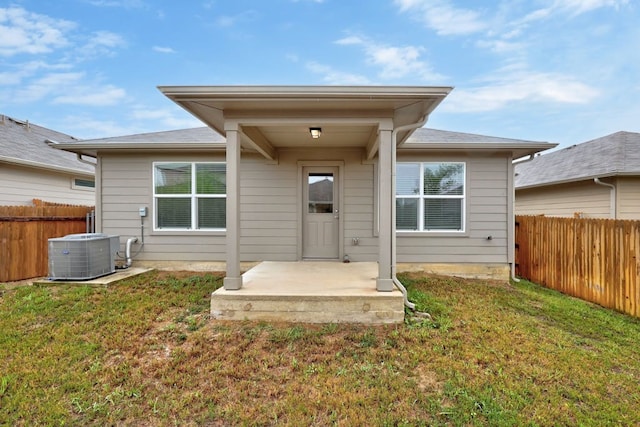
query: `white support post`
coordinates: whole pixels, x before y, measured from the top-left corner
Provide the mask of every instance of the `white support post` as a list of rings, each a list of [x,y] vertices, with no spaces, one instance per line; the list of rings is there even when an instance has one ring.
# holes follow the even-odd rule
[[[228,127],[225,124],[226,136],[226,173],[227,177],[226,186],[226,276],[223,282],[224,290],[239,290],[242,286],[242,277],[240,273],[240,167],[241,153],[239,129],[237,124],[233,124]]]
[[[395,166],[393,163],[393,151],[396,148],[392,142],[392,130],[380,130],[379,135],[378,168],[379,180],[378,178],[379,194],[379,248],[378,265],[379,273],[376,285],[377,291],[381,291],[388,292],[394,289],[392,270],[392,239],[396,238],[393,234],[394,227],[392,223],[395,198],[392,175]]]

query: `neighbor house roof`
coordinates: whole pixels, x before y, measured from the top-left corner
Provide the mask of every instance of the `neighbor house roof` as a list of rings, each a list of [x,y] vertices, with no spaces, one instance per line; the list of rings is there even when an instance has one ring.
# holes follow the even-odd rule
[[[640,175],[640,133],[620,131],[609,135],[536,157],[530,161],[523,162],[515,165],[515,187],[519,189],[586,180],[621,175]]]
[[[63,142],[71,142],[76,140],[72,136],[36,125],[28,122],[15,119],[4,115],[0,115],[0,162],[35,168],[87,175],[94,175],[94,167],[78,160],[75,154],[68,152],[54,149],[45,141],[49,140]]]
[[[184,151],[191,149],[225,149],[225,137],[208,127],[199,127],[187,129],[139,134],[100,139],[77,141],[65,144],[60,144],[58,148],[95,156],[99,150],[122,150],[143,151],[152,150],[156,152],[163,149]],[[552,143],[494,137],[474,134],[447,131],[425,128],[420,128],[415,130],[409,138],[399,149],[406,150],[471,151],[501,151],[508,150],[513,152],[515,158],[524,156],[554,147]]]

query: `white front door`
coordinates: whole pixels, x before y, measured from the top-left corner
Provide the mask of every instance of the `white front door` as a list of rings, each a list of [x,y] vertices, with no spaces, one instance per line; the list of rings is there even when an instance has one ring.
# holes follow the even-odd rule
[[[303,254],[303,258],[322,259],[339,259],[339,224],[340,210],[338,192],[338,167],[318,167],[304,167],[303,172]]]

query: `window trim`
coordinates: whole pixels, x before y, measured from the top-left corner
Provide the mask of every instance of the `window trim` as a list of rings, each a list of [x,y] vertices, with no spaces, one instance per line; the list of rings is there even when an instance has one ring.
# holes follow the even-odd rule
[[[418,199],[418,229],[414,230],[396,228],[397,233],[404,233],[412,235],[427,234],[453,235],[458,236],[467,234],[466,226],[467,224],[467,190],[468,186],[467,167],[467,162],[463,161],[452,161],[439,160],[435,161],[410,161],[396,162],[396,167],[401,164],[419,164],[419,180],[420,186],[418,194],[410,195],[399,195],[396,188],[394,204],[400,199]],[[424,167],[428,164],[461,164],[463,168],[463,181],[464,183],[462,195],[424,195]],[[458,199],[462,201],[461,210],[461,229],[425,229],[424,218],[424,211],[425,207],[424,200],[433,199],[439,200],[448,199]]]
[[[152,162],[152,193],[153,215],[153,232],[165,232],[173,234],[186,233],[215,233],[226,232],[226,227],[222,228],[195,228],[194,225],[197,225],[198,217],[198,200],[205,198],[225,199],[226,205],[227,193],[226,184],[224,194],[197,194],[197,173],[195,173],[197,165],[210,164],[214,164],[225,165],[225,177],[226,175],[226,162],[222,161],[196,161],[177,160],[173,161],[156,161]],[[164,164],[189,164],[191,171],[191,194],[156,194],[156,166]],[[174,227],[158,228],[158,214],[157,201],[162,198],[189,198],[191,201],[191,227],[187,228],[180,228]]]

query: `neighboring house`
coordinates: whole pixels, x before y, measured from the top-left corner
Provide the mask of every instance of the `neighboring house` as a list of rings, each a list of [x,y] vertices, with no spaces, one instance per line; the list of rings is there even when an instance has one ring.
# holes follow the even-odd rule
[[[49,145],[55,142],[67,142],[75,140],[71,136],[23,121],[17,120],[0,114],[0,205],[8,206],[15,205],[31,205],[33,199],[40,199],[49,202],[93,206],[95,202],[95,189],[94,166],[78,159],[76,154],[54,149]]]
[[[640,220],[640,133],[627,132],[623,131],[542,155],[515,165],[516,205],[515,210],[518,215],[545,215],[550,216],[625,219]]]
[[[209,127],[64,143],[57,147],[97,158],[97,231],[128,238],[135,237],[144,244],[135,260],[142,263],[201,262],[226,262],[225,290],[242,287],[240,262],[321,260],[377,261],[379,272],[375,285],[379,291],[391,291],[396,269],[414,269],[466,276],[508,279],[514,255],[513,208],[513,160],[555,146],[548,143],[490,137],[421,128],[432,111],[452,89],[439,87],[341,87],[307,86],[205,87],[161,87],[164,94],[203,121]],[[310,134],[318,130],[321,134],[316,139]]]

